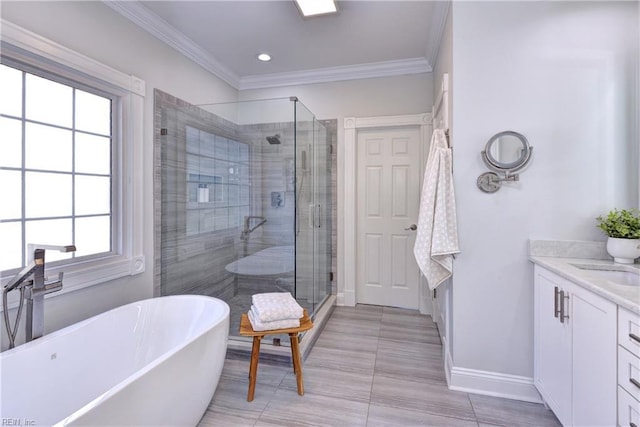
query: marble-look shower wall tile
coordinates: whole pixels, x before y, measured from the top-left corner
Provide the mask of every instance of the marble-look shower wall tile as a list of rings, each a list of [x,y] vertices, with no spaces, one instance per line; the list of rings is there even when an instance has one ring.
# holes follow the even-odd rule
[[[332,233],[314,241],[314,229],[310,226],[312,178],[311,163],[313,147],[304,140],[312,136],[315,124],[311,121],[300,121],[295,129],[293,122],[237,124],[156,89],[154,119],[154,199],[155,221],[154,260],[154,295],[193,293],[220,297],[241,310],[246,310],[241,293],[257,291],[254,281],[239,278],[224,269],[228,264],[240,258],[271,246],[293,245],[297,240],[298,272],[298,295],[308,304],[313,304],[313,245],[327,248],[326,292],[336,293],[336,280],[329,287],[329,271],[336,272],[336,168],[337,120],[322,121],[327,129],[325,145],[332,149],[317,152],[318,158],[326,164],[320,174],[325,173],[327,185],[318,185],[317,197],[325,204],[331,204],[330,215],[322,215],[322,225]],[[219,189],[221,197],[239,206],[208,206],[204,209],[187,209],[201,206],[194,201],[198,189],[186,181],[190,173],[189,160],[198,174],[222,176],[224,187]],[[252,233],[248,242],[240,239],[244,217],[250,215],[264,216],[268,221]],[[199,144],[195,143],[196,133],[189,139],[187,129],[199,129]],[[272,192],[280,196],[283,204],[272,206]],[[279,134],[280,144],[270,144],[266,137]],[[242,172],[237,177],[229,169],[230,161]],[[302,156],[307,156],[307,164],[303,167]],[[296,147],[293,132],[298,131]],[[295,209],[296,196],[299,202],[299,210]],[[282,286],[286,287],[293,282],[288,280]]]

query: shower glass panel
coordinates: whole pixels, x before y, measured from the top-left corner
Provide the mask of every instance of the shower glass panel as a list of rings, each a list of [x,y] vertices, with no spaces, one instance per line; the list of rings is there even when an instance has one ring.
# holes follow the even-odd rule
[[[329,143],[326,129],[304,105],[298,103],[296,111],[296,180],[297,184],[296,193],[297,208],[296,219],[296,298],[305,304],[310,312],[315,311],[318,306],[330,294],[331,246],[331,216]]]
[[[241,314],[249,310],[252,294],[266,292],[290,292],[312,316],[330,294],[331,244],[331,183],[330,140],[327,130],[297,98],[288,98],[192,106],[157,90],[156,95],[156,119],[160,137],[160,166],[161,198],[159,281],[160,295],[199,294],[217,297],[227,302],[231,309],[230,337],[237,339]]]

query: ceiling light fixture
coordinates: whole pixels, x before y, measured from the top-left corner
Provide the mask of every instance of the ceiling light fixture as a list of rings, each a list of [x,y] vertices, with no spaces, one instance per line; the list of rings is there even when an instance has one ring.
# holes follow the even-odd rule
[[[295,0],[296,5],[303,16],[306,17],[336,13],[338,12],[337,5],[334,0]]]
[[[270,55],[266,53],[261,53],[257,55],[257,59],[263,62],[267,62],[272,60],[270,59],[272,59]]]

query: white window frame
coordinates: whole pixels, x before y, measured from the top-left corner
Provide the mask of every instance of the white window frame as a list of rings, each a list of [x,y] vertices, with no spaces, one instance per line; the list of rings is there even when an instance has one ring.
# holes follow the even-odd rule
[[[46,275],[55,278],[59,272],[64,272],[64,285],[61,291],[50,295],[56,296],[122,277],[139,274],[145,272],[145,258],[143,252],[143,133],[145,82],[137,77],[125,74],[5,20],[0,20],[0,36],[2,55],[6,57],[83,84],[103,90],[119,97],[114,113],[119,114],[117,127],[113,133],[113,143],[117,145],[113,159],[112,178],[115,184],[113,190],[115,195],[112,210],[113,237],[112,252],[107,256],[82,260],[56,261],[54,265],[47,266]],[[0,277],[0,285],[4,286],[13,276]],[[10,301],[10,307],[17,305],[17,298],[14,294]]]

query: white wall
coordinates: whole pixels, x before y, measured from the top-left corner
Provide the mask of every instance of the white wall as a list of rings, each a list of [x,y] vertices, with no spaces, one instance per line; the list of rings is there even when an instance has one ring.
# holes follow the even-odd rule
[[[527,239],[603,240],[595,225],[594,217],[615,208],[638,206],[638,107],[638,2],[453,2],[453,64],[454,176],[457,194],[461,255],[456,259],[453,288],[454,366],[528,377],[533,375],[533,287],[532,266],[527,259]],[[506,185],[495,194],[484,194],[476,188],[476,177],[486,170],[479,153],[492,135],[504,129],[523,133],[534,147],[532,164],[521,175],[519,183]]]
[[[127,74],[132,74],[146,81],[144,137],[144,219],[144,253],[146,260],[146,273],[106,283],[86,289],[47,299],[45,318],[47,333],[117,306],[153,296],[153,89],[158,88],[193,103],[236,101],[237,91],[215,77],[99,2],[47,2],[2,2],[1,17],[33,32],[99,61]]]

